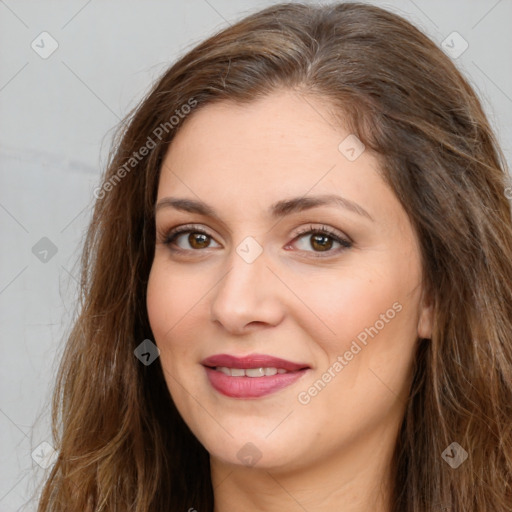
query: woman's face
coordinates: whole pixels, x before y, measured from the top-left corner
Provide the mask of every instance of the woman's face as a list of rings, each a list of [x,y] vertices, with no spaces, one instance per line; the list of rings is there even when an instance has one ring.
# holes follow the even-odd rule
[[[331,123],[320,101],[282,90],[245,106],[226,103],[211,104],[191,115],[173,141],[163,163],[158,190],[156,212],[157,243],[148,286],[147,309],[169,391],[184,420],[215,461],[266,468],[296,469],[352,455],[352,463],[366,464],[364,452],[393,441],[404,413],[417,337],[430,337],[431,312],[422,294],[419,246],[409,220],[396,197],[379,175],[376,157],[361,148],[352,134]],[[177,228],[185,232],[174,236]]]

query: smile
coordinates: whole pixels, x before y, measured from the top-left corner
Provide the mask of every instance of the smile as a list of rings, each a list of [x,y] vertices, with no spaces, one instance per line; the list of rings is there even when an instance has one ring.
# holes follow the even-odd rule
[[[226,375],[233,377],[245,377],[243,376],[254,378],[269,376],[272,376],[278,374],[288,373],[286,369],[272,367],[262,368],[264,367],[256,368],[249,368],[245,369],[237,368],[219,367],[215,367],[215,370],[221,372]]]
[[[274,393],[293,384],[305,374],[310,369],[309,365],[294,362],[273,356],[262,354],[255,354],[240,356],[229,354],[217,354],[204,359],[201,363],[205,369],[208,380],[213,389],[226,397],[243,399],[258,398]]]

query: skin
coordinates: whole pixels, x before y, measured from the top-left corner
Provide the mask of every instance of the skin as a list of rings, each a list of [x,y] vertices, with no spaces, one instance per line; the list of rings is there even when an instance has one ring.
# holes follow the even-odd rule
[[[328,118],[326,106],[318,99],[283,90],[243,106],[225,102],[204,107],[188,117],[171,145],[163,163],[156,203],[168,196],[200,200],[212,206],[220,219],[163,206],[156,210],[157,243],[148,285],[147,310],[169,391],[184,420],[210,454],[216,511],[334,511],[389,511],[390,463],[412,376],[411,369],[418,337],[430,338],[432,307],[422,288],[419,244],[407,215],[379,174],[378,159],[367,150],[351,162],[337,148],[350,133]],[[212,388],[200,361],[220,352],[240,356],[258,352],[309,365],[311,369],[297,382],[275,393],[256,399],[228,398]],[[336,205],[322,206],[274,219],[268,214],[271,203],[297,196],[313,196],[334,193],[360,205],[373,219]],[[353,341],[398,302],[401,308],[367,343],[336,373],[332,365],[349,350]],[[328,252],[320,250],[314,234],[296,236],[301,229],[307,231],[312,224],[315,229],[326,226],[354,244],[345,249],[329,237]],[[212,238],[191,238],[184,233],[170,246],[162,242],[172,228],[188,224],[200,225]],[[250,235],[265,249],[252,263],[247,263],[235,250]],[[304,405],[297,398],[330,369],[334,378]],[[251,441],[260,457],[255,464],[243,463],[237,455]]]

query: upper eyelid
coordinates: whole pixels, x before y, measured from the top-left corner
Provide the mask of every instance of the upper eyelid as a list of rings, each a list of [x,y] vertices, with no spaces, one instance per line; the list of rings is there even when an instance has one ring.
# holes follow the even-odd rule
[[[297,231],[294,235],[295,237],[317,231],[321,232],[324,231],[328,231],[332,236],[336,236],[341,238],[345,238],[351,241],[350,237],[340,230],[336,228],[334,228],[322,223],[316,223],[319,225],[315,226],[310,221],[309,225]],[[202,232],[215,239],[215,236],[210,233],[208,228],[204,228],[201,224],[183,224],[170,229],[161,231],[157,229],[157,231],[163,233],[165,237],[173,236],[175,234],[197,230],[198,232]]]

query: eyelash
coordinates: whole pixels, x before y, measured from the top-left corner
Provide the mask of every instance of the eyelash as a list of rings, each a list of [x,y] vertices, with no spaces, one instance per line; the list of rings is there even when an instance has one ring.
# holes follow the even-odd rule
[[[322,258],[332,256],[352,247],[353,243],[348,239],[343,238],[327,226],[322,225],[320,228],[315,228],[312,224],[309,227],[302,230],[295,234],[292,243],[298,239],[306,235],[320,234],[325,235],[332,239],[335,242],[339,243],[341,247],[336,250],[329,250],[324,253],[328,255],[323,257],[323,251],[303,251],[306,252],[310,252],[315,255],[314,257]],[[188,233],[198,233],[203,234],[210,238],[214,238],[210,234],[199,226],[191,225],[187,225],[172,230],[162,237],[163,239],[163,244],[168,246],[174,252],[185,252],[200,251],[200,249],[186,249],[171,247],[173,243],[180,235]]]

